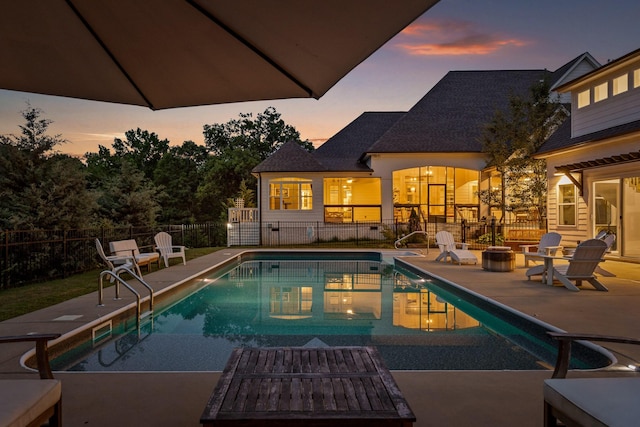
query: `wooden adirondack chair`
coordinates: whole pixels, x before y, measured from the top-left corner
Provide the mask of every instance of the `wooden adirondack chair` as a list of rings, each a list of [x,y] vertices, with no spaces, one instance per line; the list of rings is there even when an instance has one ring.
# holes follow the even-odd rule
[[[607,244],[603,241],[598,239],[591,239],[585,241],[578,245],[572,257],[568,259],[570,264],[566,265],[553,266],[553,278],[558,280],[567,288],[573,291],[578,291],[582,281],[587,281],[596,289],[600,291],[609,291],[602,283],[598,281],[594,273],[596,268],[603,259],[604,254],[607,248]]]

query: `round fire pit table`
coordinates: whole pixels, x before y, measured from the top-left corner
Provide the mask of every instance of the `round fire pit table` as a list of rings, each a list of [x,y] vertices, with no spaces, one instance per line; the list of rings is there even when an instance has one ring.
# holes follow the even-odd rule
[[[488,271],[499,272],[507,272],[515,270],[515,253],[509,246],[491,246],[482,252],[482,268]]]

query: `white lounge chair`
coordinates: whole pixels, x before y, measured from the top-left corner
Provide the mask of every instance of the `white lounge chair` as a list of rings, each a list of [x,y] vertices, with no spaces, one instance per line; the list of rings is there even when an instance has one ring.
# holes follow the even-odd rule
[[[186,265],[185,246],[173,245],[171,235],[165,232],[159,232],[154,236],[154,240],[156,245],[156,249],[160,252],[160,256],[164,259],[165,267],[169,267],[169,258],[182,258],[183,265]]]
[[[141,273],[138,266],[135,262],[135,258],[131,254],[127,255],[115,255],[107,256],[105,253],[100,240],[96,238],[95,240],[96,248],[98,254],[109,270],[111,270],[114,274],[119,275],[125,268],[132,269],[141,277]],[[113,277],[109,280],[113,283]]]
[[[547,274],[553,274],[553,278],[558,280],[568,289],[575,291],[579,291],[579,287],[584,280],[588,282],[596,289],[602,291],[609,291],[602,283],[598,281],[594,273],[599,263],[603,261],[603,257],[607,247],[604,241],[597,239],[591,239],[585,241],[578,245],[572,257],[568,258],[569,264],[554,266],[552,272],[547,272]]]
[[[640,417],[640,405],[638,405],[638,396],[640,392],[640,379],[635,375],[629,377],[589,378],[574,378],[566,379],[571,351],[571,342],[577,340],[607,342],[639,345],[640,340],[633,338],[596,335],[547,332],[555,339],[559,341],[558,357],[552,378],[544,381],[543,389],[544,401],[544,427],[556,427],[558,419],[566,425],[597,426],[636,426]]]
[[[147,252],[141,253],[135,239],[129,239],[127,240],[113,241],[109,243],[110,249],[113,255],[123,257],[134,256],[136,268],[141,278],[142,276],[139,266],[147,266],[147,271],[151,271],[151,264],[155,262],[159,269],[160,265],[160,256],[158,252]],[[120,262],[116,261],[113,263],[117,264]]]
[[[468,263],[477,264],[478,260],[475,254],[468,250],[468,243],[463,243],[455,242],[453,236],[450,232],[444,230],[436,233],[436,243],[439,247],[440,253],[436,259],[436,261],[444,260],[446,263],[448,257],[451,257],[452,261],[459,263],[457,264]],[[459,244],[462,249],[457,249]]]

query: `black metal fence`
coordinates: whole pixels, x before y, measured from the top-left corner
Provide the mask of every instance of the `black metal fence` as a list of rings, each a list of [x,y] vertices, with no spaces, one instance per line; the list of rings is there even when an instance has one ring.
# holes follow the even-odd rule
[[[415,246],[420,247],[435,246],[435,234],[442,229],[452,233],[456,241],[469,243],[470,249],[482,249],[490,245],[500,245],[516,242],[537,242],[544,231],[538,223],[495,224],[490,222],[472,223],[403,223],[395,221],[370,223],[278,222],[266,224],[237,223],[233,225],[238,233],[233,238],[227,223],[213,223],[151,227],[138,227],[60,230],[0,231],[0,290],[31,283],[66,277],[73,274],[90,270],[100,265],[95,246],[95,238],[99,239],[107,251],[109,242],[116,240],[135,239],[139,247],[154,245],[153,236],[160,231],[171,233],[174,244],[193,248],[202,247],[245,246],[280,247],[362,247],[391,248],[400,238],[399,247]],[[427,232],[427,238],[421,233],[410,234],[418,230]]]
[[[99,238],[103,246],[107,251],[109,242],[117,240],[135,239],[140,248],[154,245],[153,237],[157,232],[164,231],[172,235],[174,244],[192,247],[205,247],[226,246],[226,224],[208,223],[206,224],[153,227],[135,227],[59,230],[0,230],[0,289],[4,289],[30,283],[66,277],[70,275],[94,269],[100,265],[95,246],[95,239]]]

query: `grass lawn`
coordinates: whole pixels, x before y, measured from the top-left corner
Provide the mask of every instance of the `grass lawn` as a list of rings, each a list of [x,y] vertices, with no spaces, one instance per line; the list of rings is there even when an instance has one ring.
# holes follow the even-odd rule
[[[2,321],[56,304],[98,290],[98,281],[99,273],[103,269],[98,269],[71,276],[66,278],[12,288],[0,291],[0,321]],[[185,252],[187,260],[199,257],[216,251],[221,248],[192,248]]]

